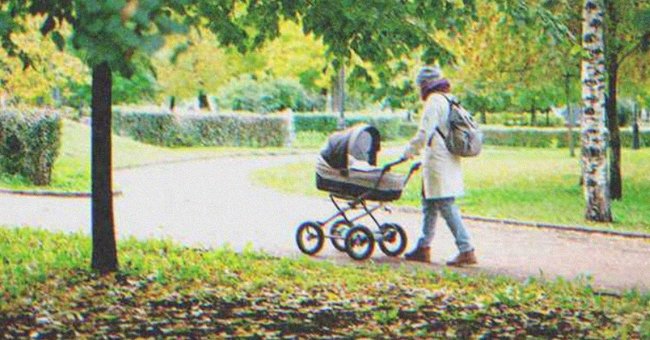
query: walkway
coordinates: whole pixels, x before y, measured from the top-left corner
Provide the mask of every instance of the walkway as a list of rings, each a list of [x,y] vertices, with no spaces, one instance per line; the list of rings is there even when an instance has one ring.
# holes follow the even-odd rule
[[[250,181],[250,174],[256,169],[305,160],[305,156],[250,157],[230,158],[164,165],[115,172],[115,181],[124,195],[115,199],[115,211],[119,238],[130,234],[139,238],[154,237],[168,237],[187,245],[212,247],[227,244],[238,250],[250,243],[254,247],[281,256],[295,256],[299,254],[294,239],[295,227],[304,220],[319,219],[333,212],[331,204],[326,199],[285,194],[256,186]],[[463,271],[482,271],[509,275],[519,278],[542,275],[549,279],[561,276],[569,279],[584,275],[593,276],[596,287],[609,289],[638,288],[646,291],[650,290],[650,241],[558,231],[541,230],[488,223],[468,221],[477,249],[480,265]],[[90,210],[89,199],[14,196],[0,194],[0,224],[37,226],[56,230],[89,232]],[[439,268],[455,251],[451,235],[441,220],[433,247],[434,263],[428,266]],[[419,231],[420,215],[411,213],[394,213],[381,216],[384,221],[395,221],[405,226],[410,240],[414,241]],[[347,256],[337,252],[327,243],[318,257],[348,262]],[[375,261],[396,263],[400,260],[386,259],[377,249],[374,256]]]

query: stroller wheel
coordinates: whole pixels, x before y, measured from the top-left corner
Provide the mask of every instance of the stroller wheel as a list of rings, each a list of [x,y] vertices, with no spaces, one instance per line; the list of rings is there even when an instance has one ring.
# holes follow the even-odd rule
[[[296,241],[299,248],[302,252],[309,255],[313,255],[317,253],[322,249],[324,242],[324,234],[319,223],[309,221],[301,224],[298,228],[296,232]]]
[[[351,226],[347,221],[342,219],[334,222],[330,228],[331,243],[337,250],[342,251],[346,251],[345,240],[346,233],[347,233]]]
[[[402,254],[405,250],[407,241],[407,237],[405,232],[401,226],[395,223],[385,223],[380,226],[380,232],[379,247],[386,255],[394,257]]]
[[[356,260],[364,260],[370,257],[374,250],[374,245],[375,241],[372,232],[366,227],[362,225],[356,225],[347,232],[345,240],[346,252],[352,258]]]

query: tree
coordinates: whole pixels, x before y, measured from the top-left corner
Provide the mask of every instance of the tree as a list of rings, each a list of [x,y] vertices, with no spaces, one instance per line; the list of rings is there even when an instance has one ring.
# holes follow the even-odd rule
[[[622,199],[621,146],[617,105],[619,73],[621,66],[632,56],[639,53],[646,53],[645,62],[647,64],[647,53],[650,49],[650,0],[626,1],[604,0],[604,8],[605,12],[604,25],[605,47],[605,67],[607,74],[607,99],[606,103],[607,123],[610,134],[610,142],[612,151],[610,159],[610,191],[612,199]]]
[[[42,15],[45,19],[40,31],[45,35],[49,35],[61,50],[66,44],[63,27],[67,24],[73,28],[69,41],[92,71],[92,231],[93,241],[92,268],[102,273],[116,271],[118,266],[113,215],[112,184],[111,134],[112,74],[114,69],[127,77],[132,76],[134,70],[133,59],[135,54],[149,55],[162,45],[162,35],[182,31],[184,26],[175,19],[175,14],[183,14],[185,9],[183,1],[150,2],[140,2],[136,0],[103,2],[93,1],[30,1],[2,0],[0,5],[3,10],[2,15],[11,19],[9,28],[2,31],[3,47],[12,55],[19,55],[27,68],[30,64],[29,56],[12,42],[11,33],[22,28],[17,20],[30,15]]]
[[[582,149],[582,164],[584,183],[584,192],[587,205],[586,210],[586,218],[591,221],[612,222],[607,173],[607,129],[604,122],[605,112],[605,62],[603,32],[604,10],[601,0],[585,0],[583,12],[583,46],[585,54],[582,64],[583,101],[585,107],[582,117],[581,127]]]
[[[242,53],[235,48],[223,46],[216,43],[216,35],[205,28],[194,29],[187,35],[178,35],[166,37],[166,45],[152,58],[163,95],[187,99],[195,96],[201,89],[208,94],[215,94],[231,80],[243,75],[253,75],[256,79],[277,78],[296,78],[310,91],[317,92],[321,89],[327,87],[323,70],[327,64],[325,60],[325,47],[311,35],[304,35],[298,22],[282,21],[278,38],[255,50]]]
[[[551,106],[559,104],[566,95],[558,95],[565,87],[564,76],[565,70],[571,70],[573,74],[578,74],[579,64],[578,59],[569,53],[575,43],[574,37],[579,29],[575,28],[580,22],[571,11],[566,10],[572,8],[564,1],[548,1],[532,2],[526,6],[521,3],[514,4],[509,8],[503,8],[499,2],[479,1],[477,6],[481,16],[471,24],[472,34],[461,35],[455,39],[450,39],[449,49],[457,56],[458,66],[449,70],[450,76],[460,84],[459,92],[464,93],[469,107],[481,113],[489,107],[502,110],[516,110],[530,112],[530,122],[536,122],[538,110],[544,111]],[[577,98],[579,90],[576,86],[568,89]]]

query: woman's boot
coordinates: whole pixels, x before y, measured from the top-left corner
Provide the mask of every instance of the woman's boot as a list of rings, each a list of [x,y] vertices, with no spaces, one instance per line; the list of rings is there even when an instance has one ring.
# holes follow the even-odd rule
[[[449,266],[460,266],[477,264],[478,263],[474,250],[470,250],[472,251],[462,252],[458,254],[452,259],[445,263]]]
[[[410,252],[405,255],[405,259],[411,261],[428,262],[426,263],[430,262],[430,247],[417,247],[417,248]]]

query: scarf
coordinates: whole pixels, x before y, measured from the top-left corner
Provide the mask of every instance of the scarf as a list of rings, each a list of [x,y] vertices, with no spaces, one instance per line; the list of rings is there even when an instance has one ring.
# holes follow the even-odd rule
[[[437,92],[441,92],[445,89],[451,86],[450,82],[446,78],[437,79],[432,81],[427,81],[423,82],[420,88],[421,99],[424,100],[432,93]]]

